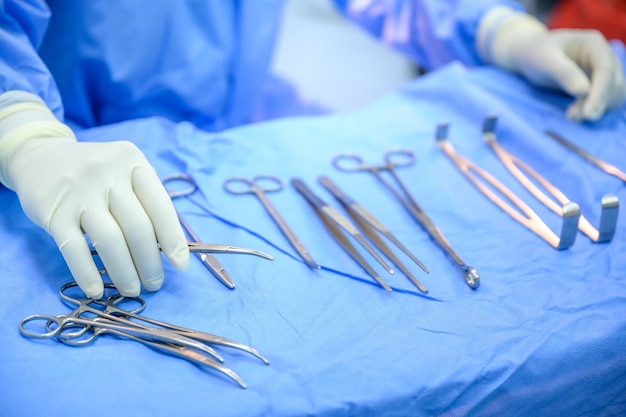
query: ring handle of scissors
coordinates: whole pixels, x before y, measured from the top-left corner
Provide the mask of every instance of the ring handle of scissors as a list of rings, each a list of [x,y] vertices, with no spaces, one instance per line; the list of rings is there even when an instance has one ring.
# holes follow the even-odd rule
[[[384,159],[386,163],[388,168],[402,167],[412,165],[416,162],[416,158],[414,153],[408,149],[402,148],[397,149],[392,149],[387,151],[384,155]]]
[[[195,192],[198,188],[196,183],[190,175],[182,173],[177,173],[166,176],[161,179],[161,182],[165,188],[170,198],[175,198],[189,195]],[[175,182],[184,182],[188,184],[188,187],[176,190],[170,189],[167,188],[167,183],[172,183]]]
[[[232,194],[238,195],[245,194],[256,194],[259,192],[267,193],[280,191],[284,188],[283,183],[278,177],[271,175],[259,175],[250,179],[242,177],[232,177],[225,180],[223,184],[224,190]]]
[[[65,304],[77,306],[84,307],[93,302],[103,301],[90,298],[79,298],[73,297],[65,293],[68,289],[78,287],[78,282],[72,281],[65,284],[60,288],[59,292],[60,296]],[[104,289],[116,289],[115,285],[111,283],[104,283]],[[119,294],[117,293],[110,296],[106,298],[109,299]]]
[[[45,339],[55,337],[62,331],[67,320],[67,316],[55,316],[36,314],[37,315],[32,315],[25,318],[20,322],[19,329],[20,333],[25,337],[39,339]],[[26,329],[26,324],[35,321],[45,321],[44,329],[47,331],[38,333]]]
[[[70,288],[79,286],[76,282],[70,282],[65,284],[60,288],[59,293],[65,304],[78,306],[71,315],[78,318],[82,313],[89,312],[104,317],[115,315],[137,314],[144,310],[146,306],[145,300],[140,297],[125,297],[117,293],[113,294],[105,299],[77,298],[71,297],[65,293]],[[125,309],[117,306],[121,303],[130,300],[138,304],[138,306],[132,309]],[[116,289],[113,283],[104,283],[105,289]],[[103,310],[89,306],[93,303],[103,306]]]
[[[356,154],[352,153],[343,153],[333,157],[332,161],[332,165],[340,171],[349,172],[366,171],[371,169],[370,165],[366,165],[364,161],[361,157]]]

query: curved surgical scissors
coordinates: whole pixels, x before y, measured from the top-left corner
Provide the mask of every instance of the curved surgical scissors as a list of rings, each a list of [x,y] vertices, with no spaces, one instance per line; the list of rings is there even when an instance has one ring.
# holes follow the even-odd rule
[[[276,209],[267,198],[266,193],[277,192],[283,190],[283,183],[278,177],[271,175],[259,175],[250,179],[239,177],[233,177],[226,179],[223,185],[225,191],[236,195],[251,194],[255,195],[286,237],[291,245],[294,247],[307,266],[313,269],[319,269],[320,267],[312,258],[308,251],[296,236]]]
[[[185,337],[202,342],[238,349],[249,353],[263,361],[264,363],[269,364],[268,360],[255,349],[224,337],[219,336],[174,325],[146,317],[138,314],[145,308],[145,301],[139,297],[126,297],[116,294],[106,299],[102,299],[96,300],[89,298],[80,299],[71,297],[64,292],[68,289],[77,286],[76,282],[71,282],[61,287],[60,294],[65,302],[79,306],[74,311],[72,315],[76,314],[80,315],[86,312],[92,313],[99,317],[132,326],[142,328],[149,328],[137,322],[143,322],[166,329],[172,332]],[[131,299],[137,301],[140,305],[135,310],[123,309],[116,306],[119,302],[118,298]],[[211,349],[207,352],[222,362],[221,356]],[[105,307],[104,311],[91,307],[91,302]],[[104,284],[108,288],[114,288],[112,284]]]
[[[473,289],[478,288],[480,279],[476,269],[464,263],[462,259],[455,252],[441,231],[427,215],[408,190],[395,171],[395,168],[409,166],[415,163],[416,159],[415,155],[409,149],[392,149],[384,153],[384,164],[376,165],[366,164],[361,157],[355,154],[347,153],[336,156],[332,161],[333,165],[338,169],[345,172],[355,172],[364,171],[369,172],[394,195],[417,222],[430,236],[457,264],[463,273],[466,283]],[[380,174],[384,171],[388,172],[402,193],[397,190]]]
[[[198,189],[197,185],[191,176],[183,173],[168,175],[160,180],[161,181],[171,199],[183,197],[191,195]],[[215,277],[226,286],[231,289],[235,288],[234,282],[222,266],[214,256],[206,253],[196,253],[196,255],[205,266],[206,268],[210,270]],[[192,242],[200,242],[199,238],[191,228],[188,223],[184,220],[177,210],[177,215],[182,227],[188,235]],[[188,184],[186,188],[178,189],[167,188],[167,184],[176,182]]]

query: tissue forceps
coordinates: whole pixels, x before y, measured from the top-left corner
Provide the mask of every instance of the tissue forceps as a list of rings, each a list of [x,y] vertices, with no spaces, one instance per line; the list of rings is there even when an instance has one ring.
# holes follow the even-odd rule
[[[570,142],[560,135],[550,130],[546,130],[546,134],[554,140],[563,146],[577,154],[590,163],[607,173],[616,177],[626,183],[626,173],[625,173],[615,166],[604,161],[594,156]]]
[[[416,159],[413,153],[406,149],[385,151],[384,158],[385,163],[378,165],[367,165],[359,155],[349,153],[341,154],[333,158],[332,163],[338,169],[345,172],[358,172],[363,171],[368,172],[375,176],[378,181],[395,196],[414,219],[445,252],[456,262],[463,274],[465,281],[470,288],[475,289],[479,287],[480,281],[479,275],[475,268],[466,264],[453,249],[441,231],[427,215],[411,194],[395,172],[395,168],[412,165]],[[401,192],[397,191],[380,173],[384,171],[388,171],[399,188]]]
[[[562,205],[568,204],[570,200],[565,194],[526,164],[503,148],[497,140],[495,132],[497,117],[492,115],[486,117],[483,124],[483,137],[486,142],[516,179],[540,201],[556,214],[561,215],[563,211]],[[618,197],[612,194],[605,194],[601,201],[602,206],[599,229],[597,229],[581,214],[579,220],[578,229],[593,241],[599,243],[608,242],[614,237],[618,215],[619,202]],[[524,172],[542,186],[559,204],[549,197],[531,181],[527,177]]]
[[[371,276],[387,291],[392,292],[391,288],[376,272],[367,262],[356,249],[342,231],[343,229],[366,249],[390,274],[394,272],[366,241],[358,230],[350,221],[312,192],[306,184],[300,179],[295,178],[291,180],[292,185],[307,201],[324,224],[327,229],[335,239],[362,268]]]
[[[571,202],[563,205],[562,210],[563,221],[561,231],[558,237],[532,209],[520,198],[489,173],[458,153],[447,138],[448,124],[443,122],[437,126],[436,135],[437,144],[470,182],[475,186],[489,199],[507,214],[543,239],[555,249],[566,249],[573,245],[576,237],[580,212],[579,206],[575,203]],[[516,206],[520,211],[516,210],[502,199],[483,182],[478,177],[490,184]]]
[[[382,223],[363,207],[359,205],[339,188],[330,178],[323,176],[319,178],[320,183],[336,198],[361,229],[366,236],[414,283],[422,293],[427,293],[428,291],[411,273],[402,263],[380,237],[376,232],[380,233],[392,242],[423,270],[429,272],[428,268],[407,249]]]
[[[279,213],[267,197],[265,193],[277,192],[283,189],[282,181],[278,177],[270,175],[260,175],[250,179],[239,177],[233,177],[226,179],[222,187],[228,192],[235,195],[252,194],[256,196],[292,246],[297,252],[303,260],[306,265],[313,269],[319,269],[321,268],[312,258],[309,252],[299,240]]]

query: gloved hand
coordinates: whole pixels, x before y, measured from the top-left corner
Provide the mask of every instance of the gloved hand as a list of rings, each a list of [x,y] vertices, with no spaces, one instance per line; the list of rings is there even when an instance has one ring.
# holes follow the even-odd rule
[[[609,109],[617,107],[624,101],[626,95],[623,74],[620,62],[607,41],[599,32],[592,30],[549,30],[540,22],[528,14],[516,12],[506,7],[494,7],[481,20],[476,38],[477,48],[483,60],[520,74],[537,86],[561,90],[577,98],[567,109],[567,117],[573,120],[597,120]]]
[[[189,254],[187,243],[171,201],[155,172],[139,149],[129,142],[89,143],[77,142],[72,131],[57,120],[42,102],[31,101],[14,104],[0,110],[0,182],[16,192],[24,211],[29,218],[52,235],[77,283],[87,296],[99,299],[103,293],[103,282],[90,252],[84,233],[88,235],[99,255],[111,279],[122,295],[133,296],[139,295],[142,283],[147,290],[158,290],[162,285],[164,273],[157,241],[169,261],[177,268],[182,270],[188,266]]]

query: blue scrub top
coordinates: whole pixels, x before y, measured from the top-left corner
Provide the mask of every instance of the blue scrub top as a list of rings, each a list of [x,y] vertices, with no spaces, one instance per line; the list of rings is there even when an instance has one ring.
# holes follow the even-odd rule
[[[276,107],[294,104],[284,102],[291,96],[280,91],[281,100],[266,100],[265,95],[277,94],[275,88],[268,88],[270,80],[267,74],[284,0],[210,2],[186,0],[175,1],[163,0],[93,0],[35,1],[28,2],[6,1],[0,16],[0,45],[7,54],[0,64],[0,72],[8,75],[0,80],[0,92],[17,89],[32,92],[42,97],[60,119],[64,116],[76,126],[89,127],[149,116],[162,116],[174,121],[188,121],[205,130],[219,130],[264,118],[276,112],[262,108],[269,103]],[[423,68],[434,68],[456,59],[470,65],[481,63],[474,46],[476,29],[485,9],[500,3],[519,8],[518,2],[498,0],[397,1],[393,2],[335,0],[335,4],[344,15],[387,44],[404,52]]]

